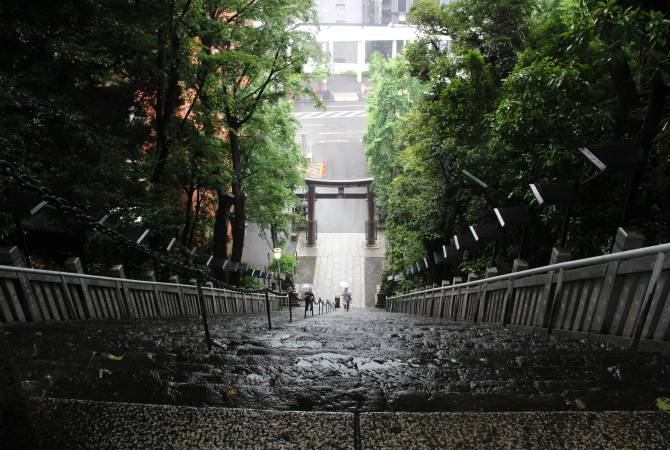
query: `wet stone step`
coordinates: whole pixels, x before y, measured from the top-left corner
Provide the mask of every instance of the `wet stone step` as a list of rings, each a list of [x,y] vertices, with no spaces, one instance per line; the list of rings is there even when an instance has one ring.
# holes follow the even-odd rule
[[[608,398],[622,409],[626,403],[653,408],[652,396],[670,387],[670,360],[666,356],[634,352],[595,342],[472,324],[458,324],[376,311],[356,311],[354,315],[337,312],[326,315],[273,321],[273,330],[267,330],[264,316],[212,317],[209,328],[216,344],[210,353],[204,345],[201,322],[197,319],[157,320],[124,323],[115,321],[68,324],[34,324],[8,328],[8,339],[18,362],[18,372],[29,395],[167,404],[312,410],[381,411],[392,409],[417,409],[423,401],[427,410],[502,410],[506,408],[552,410],[576,409],[575,403],[565,405],[564,392],[574,392],[589,398],[586,408],[604,408]],[[636,402],[630,395],[637,391],[645,400]]]

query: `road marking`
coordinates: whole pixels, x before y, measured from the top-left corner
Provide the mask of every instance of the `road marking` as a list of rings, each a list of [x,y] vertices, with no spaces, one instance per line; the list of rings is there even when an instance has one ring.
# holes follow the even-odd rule
[[[334,108],[349,108],[349,107],[353,108],[357,108],[357,107],[365,109],[365,105],[363,104],[356,104],[338,105],[334,105],[328,104],[327,107],[327,109]]]
[[[355,101],[359,100],[358,95],[356,92],[339,92],[337,93],[332,93],[334,101],[339,102],[351,101]]]
[[[349,142],[349,140],[347,139],[336,139],[332,140],[322,140],[316,142],[318,143],[340,143]]]
[[[346,132],[342,131],[335,131],[333,132],[322,132],[318,134],[323,135],[328,135],[343,134],[347,134]]]
[[[323,119],[346,118],[351,118],[366,117],[366,110],[349,110],[347,111],[339,111],[299,112],[294,113],[295,117],[299,119]]]
[[[299,113],[298,117],[305,118],[310,118],[323,113],[319,112],[308,112],[306,113]]]
[[[308,167],[304,170],[307,177],[314,178],[322,178],[325,173],[325,162],[317,162],[313,161],[308,163]]]

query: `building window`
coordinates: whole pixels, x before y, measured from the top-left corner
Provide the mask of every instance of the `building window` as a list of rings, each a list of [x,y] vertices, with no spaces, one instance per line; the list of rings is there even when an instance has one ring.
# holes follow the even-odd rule
[[[345,4],[336,4],[336,22],[339,23],[345,23],[346,19],[345,12]]]
[[[407,0],[398,0],[398,11],[399,13],[403,13],[407,12],[406,1]]]
[[[366,41],[365,63],[369,63],[371,58],[372,53],[378,52],[382,54],[386,58],[390,58],[392,55],[392,43],[391,39],[386,41]]]
[[[333,53],[332,55],[333,63],[340,63],[353,64],[357,63],[357,50],[358,42],[341,42],[335,41],[333,44]]]

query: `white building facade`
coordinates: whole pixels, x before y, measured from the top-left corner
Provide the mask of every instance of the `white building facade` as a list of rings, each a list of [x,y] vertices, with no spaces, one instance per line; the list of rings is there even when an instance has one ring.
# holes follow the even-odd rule
[[[416,28],[406,23],[409,10],[414,0],[316,0],[319,19],[319,26],[312,24],[301,25],[301,29],[311,31],[324,50],[331,55],[330,73],[340,74],[346,72],[355,72],[360,83],[363,73],[369,69],[370,55],[375,52],[380,52],[387,58],[393,57],[404,49],[406,43],[417,38]],[[440,0],[445,4],[449,0]]]

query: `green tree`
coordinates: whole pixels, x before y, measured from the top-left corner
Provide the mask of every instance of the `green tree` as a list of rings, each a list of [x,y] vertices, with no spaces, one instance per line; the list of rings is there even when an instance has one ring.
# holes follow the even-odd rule
[[[431,253],[433,241],[444,244],[451,234],[467,232],[467,225],[492,220],[491,205],[528,204],[532,199],[527,187],[529,182],[590,180],[580,190],[580,203],[575,208],[570,243],[578,255],[589,255],[609,249],[627,182],[625,175],[605,173],[593,179],[594,170],[576,150],[579,146],[630,140],[646,149],[653,165],[635,194],[637,223],[655,242],[667,239],[668,213],[661,205],[668,200],[667,129],[668,5],[661,2],[638,3],[622,1],[558,1],[524,2],[463,1],[445,5],[429,0],[415,2],[410,15],[425,35],[406,50],[410,73],[423,82],[427,93],[402,115],[389,121],[401,131],[392,145],[403,149],[392,162],[377,158],[394,175],[387,187],[391,270],[396,270]],[[551,208],[536,210],[526,253],[532,264],[546,263],[548,251],[558,238],[559,212]],[[473,271],[492,263],[504,271],[518,251],[516,239],[511,239],[498,248],[495,260],[491,259],[491,248],[480,248],[476,255],[465,255],[462,268]],[[464,168],[489,183],[485,193],[461,175]],[[422,240],[423,248],[417,248],[416,241]],[[430,278],[442,275],[433,270]]]
[[[292,1],[286,0],[241,0],[232,2],[211,2],[207,4],[210,19],[220,19],[201,24],[202,45],[198,57],[202,66],[209,68],[206,75],[207,96],[220,112],[218,119],[225,129],[225,137],[232,167],[231,183],[234,212],[232,220],[233,246],[230,257],[234,261],[240,262],[243,251],[248,194],[245,190],[245,180],[252,176],[246,163],[253,156],[246,138],[252,135],[246,129],[256,114],[264,105],[277,103],[290,92],[298,95],[311,94],[308,83],[308,77],[301,70],[313,52],[312,35],[296,30],[293,25],[297,22],[307,22],[313,15],[311,0]],[[215,254],[223,256],[225,250],[216,245]],[[219,207],[225,209],[228,205],[220,200]]]
[[[297,127],[297,122],[292,113],[292,104],[288,101],[281,101],[280,103],[264,105],[249,123],[246,132],[247,157],[244,162],[244,172],[250,175],[244,180],[243,189],[247,196],[247,204],[248,218],[256,223],[263,229],[270,230],[272,248],[279,246],[278,233],[288,231],[293,215],[293,207],[299,203],[295,193],[298,187],[304,185],[304,174],[299,167],[305,167],[305,160],[295,138]]]

